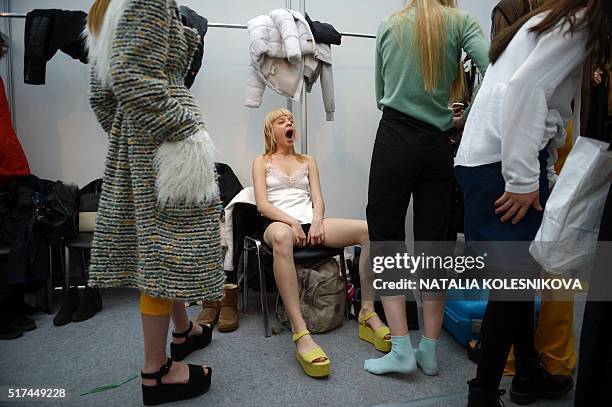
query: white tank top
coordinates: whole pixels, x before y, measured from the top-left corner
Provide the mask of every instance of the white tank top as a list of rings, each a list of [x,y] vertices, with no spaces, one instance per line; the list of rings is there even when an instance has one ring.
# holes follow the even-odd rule
[[[268,162],[266,166],[266,182],[268,201],[277,208],[292,217],[296,219],[302,224],[311,224],[313,217],[313,207],[309,188],[308,165],[304,163],[290,176]]]

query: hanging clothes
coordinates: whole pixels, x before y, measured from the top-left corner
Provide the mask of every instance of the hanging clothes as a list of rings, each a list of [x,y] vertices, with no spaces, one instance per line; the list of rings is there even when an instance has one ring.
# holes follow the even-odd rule
[[[278,93],[295,101],[299,101],[303,86],[306,84],[306,91],[310,92],[315,81],[320,77],[325,112],[327,121],[334,121],[335,103],[334,99],[331,48],[329,44],[315,42],[313,34],[304,16],[298,12],[286,9],[274,9],[267,15],[261,15],[250,20],[247,24],[249,33],[251,62],[246,87],[245,106],[256,108],[260,106],[266,86]]]
[[[60,50],[75,59],[79,60],[83,63],[87,63],[87,55],[84,36],[82,34],[86,24],[87,14],[81,11],[70,11],[55,9],[42,10],[36,9],[27,14],[25,28],[24,80],[26,84],[39,85],[45,85],[46,63]]]
[[[4,81],[0,77],[0,186],[5,185],[13,179],[21,176],[30,175],[30,169],[26,156],[13,128],[9,104],[5,92]]]
[[[38,178],[34,174],[17,178],[10,182],[5,189],[5,194],[2,200],[3,209],[0,213],[0,242],[10,247],[7,263],[7,269],[6,280],[9,285],[19,285],[39,282],[47,279],[49,275],[48,243],[45,237],[44,229],[38,222],[34,222],[33,218],[36,208],[35,201],[42,195],[49,193],[52,181]]]
[[[196,29],[200,38],[197,48],[192,59],[190,68],[185,78],[185,85],[187,88],[191,88],[200,69],[201,69],[204,52],[204,38],[207,32],[208,26],[208,20],[198,14],[193,10],[185,6],[180,6],[179,9],[180,18],[183,25],[190,28]]]
[[[324,23],[317,21],[312,21],[306,13],[305,18],[309,25],[314,36],[314,38],[317,43],[321,43],[333,45],[341,45],[342,36],[332,25],[328,23]]]

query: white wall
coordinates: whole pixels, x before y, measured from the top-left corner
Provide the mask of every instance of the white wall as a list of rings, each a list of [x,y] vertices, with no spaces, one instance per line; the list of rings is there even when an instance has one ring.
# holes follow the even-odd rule
[[[458,4],[459,8],[465,10],[475,17],[482,27],[486,37],[489,38],[490,31],[491,27],[491,13],[493,8],[500,0],[458,0]]]
[[[34,173],[45,178],[72,181],[81,185],[102,176],[107,144],[106,138],[96,121],[87,101],[87,67],[60,52],[47,64],[46,86],[35,86],[23,84],[23,42],[24,20],[13,20],[15,97],[17,114],[16,129]],[[344,37],[340,47],[333,47],[336,108],[336,122],[325,122],[320,90],[318,84],[308,96],[308,153],[314,155],[319,163],[328,216],[364,218],[367,193],[367,183],[372,147],[380,114],[375,106],[373,78],[374,40]],[[206,36],[204,64],[193,88],[220,153],[219,160],[230,164],[244,185],[251,185],[250,173],[252,158],[263,151],[262,124],[265,114],[273,108],[286,105],[286,99],[267,89],[260,110],[242,107],[244,85],[249,61],[247,31],[241,30],[210,28]],[[308,0],[307,10],[313,19],[332,23],[340,31],[375,33],[379,19],[403,7],[404,0],[364,0],[359,2],[346,0]],[[245,24],[250,18],[286,4],[285,0],[242,1],[238,0],[179,0],[213,22]],[[12,12],[25,13],[35,8],[88,9],[93,0],[13,0]],[[494,1],[460,0],[460,5],[475,15],[487,31],[489,15]],[[292,0],[292,7],[297,9],[300,1]],[[294,104],[295,113],[299,113],[299,104]]]
[[[0,76],[3,80],[5,85],[5,91],[10,104],[9,88],[7,84],[9,80],[8,75],[10,69],[9,58],[9,54],[10,50],[8,50],[5,56],[0,62]],[[0,32],[8,37],[9,31],[9,19],[0,19]],[[7,0],[0,0],[0,11],[4,12],[8,12],[8,7]]]

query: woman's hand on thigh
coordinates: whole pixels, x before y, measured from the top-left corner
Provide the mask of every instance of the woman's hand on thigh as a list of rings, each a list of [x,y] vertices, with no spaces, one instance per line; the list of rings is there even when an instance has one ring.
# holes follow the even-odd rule
[[[306,235],[305,235],[300,223],[296,221],[290,225],[292,229],[294,236],[294,245],[300,247],[304,247],[306,244],[306,239],[307,241]]]
[[[324,244],[325,240],[325,232],[324,227],[322,219],[321,221],[315,221],[312,223],[308,233],[307,244],[314,246]]]

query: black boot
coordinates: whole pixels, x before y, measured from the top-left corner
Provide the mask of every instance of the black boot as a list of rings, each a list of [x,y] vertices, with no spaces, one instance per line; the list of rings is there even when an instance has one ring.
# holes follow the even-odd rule
[[[77,287],[71,287],[64,295],[64,300],[61,307],[59,311],[56,315],[53,320],[54,325],[61,326],[67,324],[72,321],[72,316],[79,304],[78,290]]]
[[[4,312],[0,312],[0,340],[8,340],[17,338],[23,336],[22,330],[8,318]]]
[[[18,306],[18,309],[21,314],[28,316],[33,315],[39,312],[40,312],[40,308],[34,307],[22,301]]]
[[[554,398],[565,394],[573,388],[573,381],[571,377],[567,376],[554,376],[547,372],[539,358],[520,358],[516,357],[516,373],[511,385],[510,397],[513,402],[520,405],[525,405],[533,403],[539,398]]]
[[[21,305],[25,304],[23,300],[23,294],[11,294],[8,300],[6,311],[6,315],[11,322],[19,327],[20,330],[24,332],[33,330],[37,327],[33,320],[25,316]]]
[[[81,297],[80,302],[78,307],[72,316],[72,322],[79,322],[84,321],[93,317],[97,312],[101,311],[102,307],[102,300],[100,295],[98,289],[89,287],[85,287]]]
[[[28,316],[38,313],[41,310],[37,308],[30,305],[24,301],[24,295],[21,293],[12,293],[9,300],[12,309],[16,310],[17,313]]]
[[[469,389],[468,403],[467,407],[504,407],[504,403],[501,401],[500,397],[505,394],[505,390],[490,389],[486,389],[477,387],[476,379],[472,379],[474,380],[468,381]]]
[[[8,311],[8,319],[14,324],[18,326],[20,330],[24,332],[34,330],[36,326],[35,322],[31,319],[22,314],[21,314],[16,311]]]

